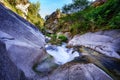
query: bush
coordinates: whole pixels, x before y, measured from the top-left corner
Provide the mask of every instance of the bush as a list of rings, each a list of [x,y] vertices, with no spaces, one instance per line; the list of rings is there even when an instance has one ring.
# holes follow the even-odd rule
[[[70,26],[70,31],[73,35],[77,34],[81,34],[86,32],[90,32],[88,31],[92,32],[100,30],[113,29],[118,29],[120,28],[119,23],[120,25],[120,10],[119,3],[120,5],[120,0],[108,0],[107,2],[102,5],[96,7],[90,6],[85,9],[82,11],[77,12],[64,17],[65,18],[62,18],[64,22],[71,23]]]
[[[67,37],[66,37],[63,35],[59,35],[58,38],[59,39],[63,42],[66,42],[67,41]]]
[[[120,13],[120,7],[119,9],[120,0],[108,0],[106,3],[98,7],[94,8],[92,8],[86,15],[85,13],[85,18],[92,22],[93,24],[94,22],[94,26],[95,25],[97,29],[102,29],[101,25],[102,26],[112,26],[110,27],[106,27],[106,29],[111,29],[115,28],[113,29],[117,28],[119,28],[114,26],[118,26],[120,17],[119,18],[120,15],[117,14]]]
[[[110,20],[108,24],[109,24],[111,29],[119,29],[120,27],[120,12]]]

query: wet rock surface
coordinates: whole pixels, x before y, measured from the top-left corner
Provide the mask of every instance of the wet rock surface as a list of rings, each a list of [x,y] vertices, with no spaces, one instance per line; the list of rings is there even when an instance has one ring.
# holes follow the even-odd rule
[[[73,63],[69,63],[67,64],[62,66],[53,72],[53,74],[48,78],[51,80],[111,80],[113,79],[109,76],[103,71],[99,69],[99,68],[92,64],[81,64],[77,63],[71,64]]]
[[[39,74],[42,76],[44,76],[48,75],[59,66],[59,65],[55,63],[55,61],[53,57],[49,55],[47,55],[46,58],[35,66],[34,65],[34,70]]]
[[[82,57],[75,58],[72,62],[67,63],[63,65],[58,66],[54,68],[53,69],[54,65],[53,57],[49,58],[45,51],[45,40],[44,36],[40,33],[36,27],[14,13],[7,9],[1,5],[0,6],[0,54],[0,80],[112,80],[112,78],[106,72],[108,71],[104,71],[97,67],[99,64],[97,65],[96,59],[92,58],[91,60],[91,56],[82,58]],[[99,32],[95,33],[95,35],[91,33],[85,34],[86,35],[90,37],[78,37],[76,42],[76,38],[72,43],[70,42],[69,44],[74,46],[79,45],[77,46],[81,45],[89,47],[93,49],[97,46],[96,51],[102,52],[104,48],[105,55],[117,58],[119,58],[119,49],[119,29],[118,31],[112,32]],[[104,66],[108,66],[107,63],[109,63],[109,66],[117,61],[113,62],[112,63],[111,59],[108,59],[109,61],[104,62],[106,59],[102,57],[102,59],[98,57],[98,61],[102,60],[104,60],[100,62],[103,62]],[[35,65],[39,67],[35,70],[38,70],[38,72],[33,69]],[[49,49],[52,49],[58,51],[57,49],[53,47],[49,47]],[[99,47],[99,44],[103,44],[105,47],[103,48],[103,46]],[[85,41],[87,43],[83,43],[81,40]],[[120,68],[116,67],[116,70],[120,70],[118,69]],[[117,55],[113,55],[114,52]],[[112,65],[114,66],[118,66],[120,65]],[[105,43],[107,43],[108,42],[107,46]],[[109,42],[113,41],[113,43]],[[88,44],[92,42],[92,44]],[[111,69],[115,69],[113,68],[111,67]],[[112,51],[111,52],[111,53],[108,52]],[[90,46],[93,45],[92,47]],[[43,73],[38,73],[41,72]]]
[[[85,47],[79,47],[79,48],[81,55],[84,55],[82,56],[79,58],[79,57],[74,60],[75,61],[79,61],[77,62],[83,61],[81,62],[86,62],[86,61],[94,64],[103,70],[108,74],[115,80],[116,80],[120,79],[120,59],[115,58],[107,56],[103,54],[101,54],[98,52],[92,49]]]
[[[88,47],[92,49],[101,53],[110,57],[114,57],[120,59],[120,53],[119,55],[120,49],[120,45],[119,47],[120,43],[120,30],[112,30],[108,31],[101,31],[94,33],[88,33],[81,35],[76,35],[73,39],[69,41],[68,45],[71,46],[83,46]]]
[[[11,64],[8,62],[7,62],[3,64],[0,63],[0,64],[6,66],[4,67],[9,68],[11,66],[13,66],[13,68],[9,69],[8,70],[8,75],[7,73],[7,69],[5,71],[5,76],[10,75],[10,74],[12,75],[8,78],[2,80],[20,80],[19,75],[19,73],[17,69],[20,69],[26,77],[30,78],[34,78],[37,74],[34,72],[32,68],[34,64],[40,62],[42,59],[46,54],[44,49],[45,39],[44,37],[35,26],[30,23],[19,16],[6,8],[0,4],[0,40],[5,44],[6,48],[6,49],[3,50],[8,53],[6,53],[7,56],[10,60],[12,64]],[[0,53],[2,55],[4,55],[5,54],[1,52]],[[2,49],[2,46],[0,46],[0,49]],[[5,58],[5,62],[6,60],[8,58]],[[14,69],[14,65],[15,66],[15,70],[12,69]],[[2,56],[0,57],[4,58]],[[9,63],[8,65],[6,64]],[[4,68],[3,71],[1,73],[4,71]],[[24,80],[26,79],[21,79]],[[8,59],[7,61],[9,61]],[[12,72],[13,70],[13,73]],[[10,72],[12,73],[9,73]]]
[[[8,53],[7,53],[5,44],[1,41],[0,42],[0,80],[32,80],[27,78],[26,78],[23,72],[19,69],[17,67],[11,60],[8,55]]]

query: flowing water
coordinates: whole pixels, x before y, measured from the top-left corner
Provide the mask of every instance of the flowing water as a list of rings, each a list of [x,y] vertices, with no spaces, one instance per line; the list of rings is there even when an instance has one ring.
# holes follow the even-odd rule
[[[41,62],[36,66],[35,71],[36,71],[42,74],[43,75],[45,75],[56,69],[57,67],[73,60],[74,60],[75,57],[79,57],[79,54],[76,50],[75,52],[73,48],[66,48],[66,43],[61,44],[63,45],[57,46],[59,45],[54,45],[48,44],[45,46],[46,50],[46,51],[48,54],[48,56]]]
[[[52,71],[56,69],[59,66],[72,61],[72,62],[76,61],[74,62],[84,63],[84,59],[86,61],[94,64],[103,70],[107,73],[114,79],[119,79],[120,77],[120,60],[118,59],[117,59],[103,55],[104,54],[100,54],[97,52],[88,48],[82,48],[84,52],[85,51],[87,54],[86,56],[86,53],[84,58],[84,55],[81,53],[76,51],[72,48],[66,48],[66,43],[61,44],[63,45],[57,46],[59,45],[54,45],[48,44],[45,46],[46,50],[47,53],[49,54],[48,57],[39,64],[36,69],[37,71],[43,74],[47,74]]]
[[[47,53],[54,57],[55,61],[55,63],[59,64],[60,65],[64,64],[73,60],[74,58],[79,56],[79,53],[78,52],[73,50],[73,48],[66,48],[66,44],[64,43],[60,46],[54,45],[48,44],[50,45],[46,45],[46,49]]]

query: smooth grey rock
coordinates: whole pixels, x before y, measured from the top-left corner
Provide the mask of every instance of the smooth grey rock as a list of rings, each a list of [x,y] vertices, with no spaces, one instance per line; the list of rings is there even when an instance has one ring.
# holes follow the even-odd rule
[[[53,72],[53,73],[49,78],[49,80],[111,80],[113,79],[109,76],[103,71],[97,67],[93,64],[85,64],[76,63],[72,64],[68,64],[64,65]]]
[[[0,80],[29,80],[31,79],[27,79],[22,71],[19,69],[17,67],[11,60],[8,55],[5,44],[4,43],[0,41]]]
[[[101,70],[94,65],[92,64],[76,64],[68,65],[67,67],[67,64],[62,66],[61,66],[51,73],[43,77],[42,77],[33,70],[33,66],[38,63],[43,62],[41,61],[45,59],[46,54],[44,50],[45,38],[34,25],[31,24],[16,14],[2,6],[1,4],[0,7],[0,47],[0,52],[1,56],[0,57],[0,80],[31,80],[29,79],[38,80],[75,80],[79,79],[84,80],[94,79],[104,80],[102,79],[111,80],[111,78]],[[79,66],[82,70],[78,70]],[[80,74],[82,78],[80,78],[79,74]],[[102,78],[100,79],[99,76],[100,76]],[[43,63],[43,65],[47,65],[45,64]],[[98,75],[96,74],[100,74]],[[40,68],[41,70],[41,67]],[[86,75],[87,74],[89,75]]]
[[[38,75],[34,72],[32,68],[33,68],[34,64],[35,64],[41,61],[44,56],[46,55],[44,46],[45,44],[45,38],[39,30],[33,25],[21,17],[11,11],[0,4],[0,39],[6,46],[6,51],[8,54],[8,56],[15,66],[19,69],[24,73],[26,77],[30,78],[34,78],[34,76]],[[12,76],[10,80],[14,80],[16,79],[12,79]]]
[[[73,39],[69,41],[68,45],[71,46],[83,46],[88,47],[99,52],[108,56],[111,57],[119,58],[120,60],[120,30],[112,30],[108,31],[102,31],[94,33],[88,33],[81,35],[76,35]]]
[[[39,73],[41,73],[44,77],[44,75],[48,75],[50,73],[58,67],[58,64],[56,64],[54,58],[51,56],[49,55],[45,58],[46,59],[41,62],[36,66],[35,65],[35,70]]]

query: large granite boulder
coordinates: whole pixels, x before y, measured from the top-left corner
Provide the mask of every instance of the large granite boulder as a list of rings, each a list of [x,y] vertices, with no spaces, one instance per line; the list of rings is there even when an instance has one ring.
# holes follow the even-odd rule
[[[103,71],[97,67],[93,64],[90,63],[88,64],[72,63],[67,63],[69,64],[66,64],[61,67],[60,67],[53,72],[53,73],[49,78],[49,80],[111,80],[113,79],[109,76]]]
[[[3,64],[0,63],[2,65],[6,65],[6,69],[10,67],[8,66],[13,66],[13,68],[9,69],[10,70],[8,71],[12,73],[10,79],[1,79],[4,80],[20,80],[19,78],[17,79],[16,78],[19,77],[17,69],[19,69],[24,73],[26,77],[31,78],[32,78],[37,75],[36,74],[33,70],[33,66],[42,60],[46,54],[45,53],[44,46],[45,42],[45,38],[44,37],[36,27],[16,14],[6,8],[0,4],[0,40],[5,44],[6,48],[6,49],[3,50],[8,53],[5,54],[10,59],[11,63],[7,62],[6,63],[2,62]],[[0,52],[0,53],[2,56],[0,56],[1,58],[4,54],[5,53]],[[15,79],[12,79],[12,76],[16,76],[15,77]],[[14,66],[16,66],[15,70],[12,69],[14,69]],[[0,46],[0,50],[1,48],[3,46]],[[5,58],[5,62],[6,60],[8,58]],[[6,74],[8,73],[4,73]],[[8,74],[9,76],[9,72]],[[22,80],[24,80],[23,78]],[[10,64],[7,64],[8,63]],[[12,72],[13,71],[13,74]]]
[[[25,77],[23,72],[17,68],[17,67],[11,60],[8,55],[5,44],[4,43],[0,41],[0,80],[31,80],[29,79],[28,79]]]
[[[110,57],[114,57],[120,59],[120,31],[119,29],[117,30],[102,31],[101,31],[94,33],[88,33],[81,35],[77,35],[74,37],[73,38],[73,39],[69,41],[68,46],[83,46],[88,47],[92,49],[101,53]]]

